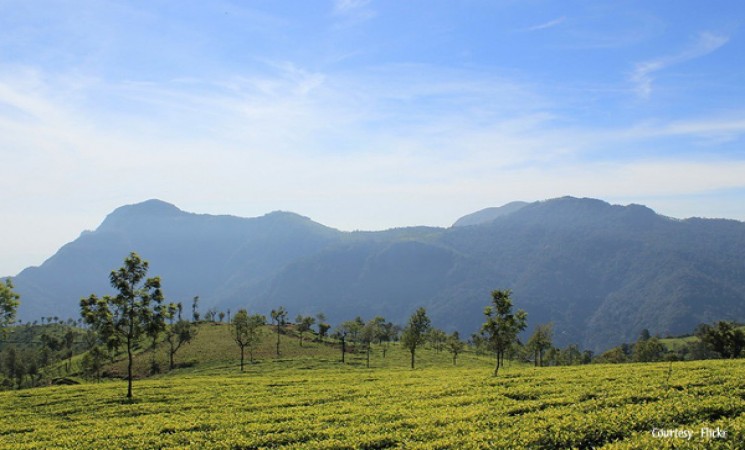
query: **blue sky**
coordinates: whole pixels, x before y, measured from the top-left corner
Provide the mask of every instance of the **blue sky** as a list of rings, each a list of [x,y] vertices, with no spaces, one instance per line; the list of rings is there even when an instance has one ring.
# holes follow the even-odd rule
[[[641,203],[671,217],[726,217],[745,221],[745,2],[634,1],[330,1],[0,1],[0,153],[3,214],[0,275],[13,275],[29,265],[38,265],[85,229],[94,229],[113,208],[156,197],[189,211],[253,217],[277,209],[293,211],[342,230],[375,229],[418,224],[447,226],[464,214],[516,200],[530,201],[569,195],[600,198],[615,204]]]

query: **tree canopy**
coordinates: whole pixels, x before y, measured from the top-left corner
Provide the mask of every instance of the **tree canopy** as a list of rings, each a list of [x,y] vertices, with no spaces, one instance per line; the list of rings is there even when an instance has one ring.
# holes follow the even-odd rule
[[[707,347],[720,354],[722,358],[736,358],[740,356],[745,348],[745,333],[732,322],[720,321],[714,326],[704,324],[699,327],[696,334]]]
[[[0,333],[3,333],[5,327],[13,323],[15,320],[16,311],[19,305],[20,295],[13,291],[13,285],[10,278],[6,278],[5,283],[0,283]]]

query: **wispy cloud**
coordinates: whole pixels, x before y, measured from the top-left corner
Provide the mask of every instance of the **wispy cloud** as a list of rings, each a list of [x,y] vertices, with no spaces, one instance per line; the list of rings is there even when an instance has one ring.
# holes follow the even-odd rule
[[[376,16],[376,12],[371,7],[371,0],[335,0],[333,10],[334,14],[343,18],[343,23],[346,25],[351,25],[369,20]]]
[[[557,18],[550,21],[526,28],[523,30],[528,32],[533,31],[543,30],[555,27],[561,24],[566,21],[566,16],[561,17]]]
[[[658,140],[745,134],[745,113],[710,118],[669,120],[610,129],[561,127],[549,103],[525,85],[484,72],[414,64],[381,66],[353,73],[310,70],[292,62],[272,62],[261,71],[224,76],[216,81],[194,78],[168,82],[132,83],[5,68],[0,76],[0,164],[12,168],[0,181],[0,190],[15,193],[4,204],[10,210],[38,211],[52,217],[66,214],[72,204],[89,223],[71,221],[42,233],[50,242],[24,243],[10,253],[49,255],[51,251],[119,205],[157,196],[192,211],[253,216],[277,209],[292,210],[339,229],[382,228],[415,224],[447,225],[459,216],[483,207],[518,199],[534,200],[568,194],[607,198],[665,195],[745,187],[745,163],[735,158],[704,161],[696,157],[649,155],[622,158],[623,151],[590,161],[585,156],[599,150],[650,146]],[[2,234],[16,237],[24,232],[3,224]],[[21,219],[12,222],[26,228],[29,224]]]
[[[715,51],[727,43],[731,39],[727,36],[706,32],[699,34],[696,40],[692,45],[680,52],[675,54],[663,56],[655,59],[637,63],[630,77],[631,82],[634,84],[636,93],[640,97],[645,99],[651,96],[653,90],[654,74],[675,65],[707,55]]]

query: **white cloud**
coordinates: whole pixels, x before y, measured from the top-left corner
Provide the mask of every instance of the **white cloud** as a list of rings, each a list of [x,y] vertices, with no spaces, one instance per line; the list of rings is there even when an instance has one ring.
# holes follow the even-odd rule
[[[536,31],[543,30],[555,27],[565,22],[567,17],[563,16],[558,18],[551,20],[547,22],[526,28],[525,31]]]
[[[646,99],[650,97],[653,90],[654,74],[675,65],[704,56],[713,52],[727,43],[730,38],[726,36],[705,32],[699,34],[695,42],[689,47],[678,53],[657,58],[639,63],[637,63],[630,77],[631,82],[635,85],[635,90],[638,96]]]

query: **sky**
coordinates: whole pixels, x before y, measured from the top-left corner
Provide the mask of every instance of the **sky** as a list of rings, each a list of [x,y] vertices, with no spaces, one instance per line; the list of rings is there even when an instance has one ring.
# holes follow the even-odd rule
[[[722,217],[745,221],[745,1],[663,1],[401,0],[86,1],[0,0],[0,160],[1,168],[0,275],[15,275],[27,266],[39,265],[85,230],[94,230],[113,209],[157,197],[190,212],[256,217],[275,210],[293,211],[340,230],[374,230],[413,225],[448,226],[465,214],[517,200],[535,201],[568,195],[597,198],[616,204],[640,203],[670,217]]]

